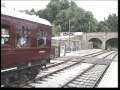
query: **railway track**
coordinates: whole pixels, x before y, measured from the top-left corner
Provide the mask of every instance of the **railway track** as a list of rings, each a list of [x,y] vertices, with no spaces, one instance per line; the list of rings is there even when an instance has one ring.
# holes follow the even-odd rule
[[[105,66],[104,63],[102,66],[100,63],[100,65],[96,63],[97,64],[94,64],[89,68],[82,73],[77,76],[62,86],[62,88],[76,87],[77,88],[93,88],[97,87],[97,86],[105,73],[108,68],[110,64],[110,62],[108,65],[108,62]],[[102,59],[104,59],[109,57],[109,59],[111,55],[112,56],[111,59],[113,60],[118,53],[117,52],[113,54],[114,53],[111,53],[109,54]]]
[[[89,62],[86,62],[89,63],[88,67],[85,68],[84,67],[81,73],[82,73],[84,69],[84,72],[88,71],[89,68],[87,68],[91,66],[95,66],[95,68],[97,68],[96,65],[94,64],[96,64],[100,67],[100,65],[98,65],[97,60],[95,61],[94,59],[94,63],[90,63],[91,60],[87,59],[91,57],[92,57],[92,58],[101,54],[105,53],[106,52],[101,52],[97,53],[99,52],[92,54],[81,57],[76,57],[74,60],[74,57],[72,57],[66,58],[64,62],[56,63],[50,66],[46,67],[46,69],[44,71],[40,72],[40,73],[37,78],[33,81],[32,81],[25,83],[21,84],[15,87],[20,87],[25,88],[23,87],[32,88],[37,87],[31,84],[34,83],[32,84],[36,84],[39,83],[39,85],[38,86],[41,87],[41,85],[43,86],[45,85],[40,84],[41,83],[47,81],[48,81],[48,79],[54,78],[54,74],[55,76],[58,75],[59,77],[60,72],[63,72],[68,69],[71,68],[78,67],[76,66],[81,64],[79,63],[86,63],[85,61],[85,60],[89,60]],[[58,87],[68,87],[69,85],[68,86],[64,85],[58,85]],[[110,66],[107,64],[106,65],[102,65],[101,67],[104,67],[108,68],[106,67]],[[98,74],[99,79],[100,77],[101,76],[103,75]],[[111,53],[110,52],[107,56],[111,54],[115,52],[113,52]],[[104,69],[104,70],[100,69],[103,71],[105,71],[105,69],[105,68]],[[98,79],[98,78],[96,79],[97,81]],[[68,81],[69,80],[65,81],[68,82]],[[72,78],[74,78],[73,76]],[[88,86],[90,86],[89,84]],[[49,88],[49,85],[48,86]]]
[[[70,61],[75,61],[75,59],[76,57],[77,62],[79,58],[79,60],[83,59],[87,59],[88,58],[97,56],[101,54],[106,53],[106,51],[102,51],[98,52],[92,53],[82,56],[66,56],[65,58],[65,56],[58,58],[56,58],[50,61],[55,62],[55,63],[50,64],[52,65],[48,65],[47,64],[46,69],[49,68],[62,64],[67,62]],[[73,60],[73,59],[74,59],[74,60]]]
[[[108,67],[108,65],[99,65],[93,64],[93,65],[82,73],[77,76],[68,82],[64,85],[61,87],[64,88],[74,87],[85,88],[92,88],[96,87],[96,86],[98,82],[101,78],[105,71]]]
[[[113,60],[116,55],[118,53],[114,51],[112,52],[107,53],[105,55],[104,54],[102,54],[100,56],[97,56],[97,57],[92,57],[92,58],[86,59],[82,61],[82,63],[92,63],[93,64],[97,63],[97,64],[104,64],[107,65],[107,64],[110,64]],[[109,58],[109,56],[111,56],[112,55],[112,58]],[[101,56],[101,58],[100,57]],[[113,55],[112,54],[113,54]]]
[[[77,74],[83,72],[84,70],[82,69],[87,69],[88,68],[93,64],[89,64],[81,63],[82,64],[78,64],[69,68],[65,69],[62,71],[55,73],[51,75],[47,76],[47,79],[46,77],[41,79],[42,80],[37,80],[37,82],[30,83],[31,86],[40,87],[61,87],[62,85],[62,83],[66,83],[70,78],[74,78]],[[71,70],[72,71],[71,76],[70,74]],[[69,75],[67,74],[68,72],[69,74]]]
[[[66,60],[58,63],[56,63],[54,64],[46,67],[46,68],[47,69],[42,72],[40,72],[40,73],[36,79],[33,81],[40,80],[43,78],[58,72],[65,69],[75,65],[79,63],[77,62],[80,62],[86,58],[93,57],[94,57],[101,54],[105,53],[107,51],[102,52],[104,51],[100,51],[100,52],[93,53],[86,55],[85,55],[81,57],[77,57],[77,58],[73,60],[73,58],[76,58],[74,57],[64,57],[66,58],[62,57],[58,58],[58,60],[62,60],[60,59],[64,60],[62,59]],[[72,64],[70,65],[66,63],[70,63],[68,62],[71,61],[78,61],[74,63],[72,62],[73,63],[69,62]],[[55,70],[56,69],[52,70],[48,70],[49,68],[52,69],[52,67],[58,68]],[[62,66],[61,65],[60,67],[61,64],[66,64]],[[45,71],[47,70],[47,72]],[[56,59],[55,58],[55,60],[56,60]],[[61,67],[62,67],[62,68],[61,69]],[[51,72],[48,72],[49,71]],[[20,87],[21,87],[21,86],[20,85]],[[26,86],[25,85],[25,87],[26,87]]]

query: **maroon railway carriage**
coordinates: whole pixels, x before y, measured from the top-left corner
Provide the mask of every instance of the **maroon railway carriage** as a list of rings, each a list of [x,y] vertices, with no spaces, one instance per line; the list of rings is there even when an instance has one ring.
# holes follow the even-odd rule
[[[40,69],[48,63],[50,62],[51,43],[51,31],[52,27],[50,23],[47,20],[33,16],[32,16],[22,13],[15,11],[7,10],[6,8],[2,8],[1,19],[1,75],[2,85],[8,85],[12,82],[18,80],[19,78],[27,76],[30,79],[36,77],[36,76],[39,72]]]

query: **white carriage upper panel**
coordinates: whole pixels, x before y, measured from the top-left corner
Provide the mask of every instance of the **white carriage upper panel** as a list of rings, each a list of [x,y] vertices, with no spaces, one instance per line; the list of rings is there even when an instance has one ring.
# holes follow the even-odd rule
[[[3,8],[2,6],[1,13],[2,14],[14,17],[27,20],[39,23],[44,24],[50,26],[52,26],[50,22],[42,18],[40,18],[34,15],[30,15],[23,13],[13,10],[7,8]]]

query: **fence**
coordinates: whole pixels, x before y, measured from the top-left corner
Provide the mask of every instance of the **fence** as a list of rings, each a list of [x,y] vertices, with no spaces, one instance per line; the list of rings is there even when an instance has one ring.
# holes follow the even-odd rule
[[[87,42],[80,41],[82,42],[78,41],[72,41],[71,39],[70,43],[68,40],[55,40],[53,41],[52,42],[51,55],[51,59],[56,58],[61,56],[65,56],[65,53],[69,51],[75,51],[88,49],[92,49],[93,47],[93,43]]]
[[[50,58],[52,59],[55,58],[60,57],[60,46],[52,46],[51,49],[51,54]]]

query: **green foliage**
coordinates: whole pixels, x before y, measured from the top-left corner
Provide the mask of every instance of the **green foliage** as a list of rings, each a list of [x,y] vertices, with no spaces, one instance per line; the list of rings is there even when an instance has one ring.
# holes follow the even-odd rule
[[[41,18],[43,18],[48,20],[47,9],[42,9],[44,10],[39,10],[36,12],[34,13]]]
[[[117,18],[116,14],[112,14],[111,16],[111,13],[108,17],[107,21],[107,25],[110,30],[111,28],[111,31],[116,32],[118,31],[118,16]]]
[[[25,11],[21,11],[21,12],[25,12],[26,14],[33,15],[35,14],[35,12],[31,12],[32,10],[31,8],[31,11],[30,11],[26,9]]]
[[[110,32],[111,30],[107,27],[109,26],[104,26],[106,25],[102,26],[101,31],[102,32]]]
[[[33,13],[36,11],[32,8],[30,12],[34,12]]]
[[[53,23],[52,27],[53,25],[52,30],[52,36],[59,36],[60,34],[60,25],[55,26]]]
[[[102,42],[98,39],[95,38],[91,40],[93,43],[93,48],[102,48]]]
[[[113,15],[110,14],[107,19],[103,20],[105,21],[100,21],[98,25],[97,31],[106,32],[117,32],[118,30],[118,16],[115,15],[117,14],[111,14]]]
[[[69,30],[69,18],[70,20],[70,31],[73,32],[110,32],[112,31],[117,32],[118,30],[118,16],[116,16],[116,14],[109,15],[108,18],[103,21],[98,22],[94,16],[91,11],[87,11],[82,8],[78,7],[75,3],[74,1],[62,0],[51,0],[48,4],[45,9],[42,10],[38,10],[36,13],[34,9],[31,9],[31,11],[26,10],[26,13],[33,15],[34,14],[40,17],[41,18],[48,19],[46,20],[50,21],[53,26],[53,36],[59,35],[60,31],[61,30],[63,32],[68,32]],[[61,25],[61,29],[60,28]]]

